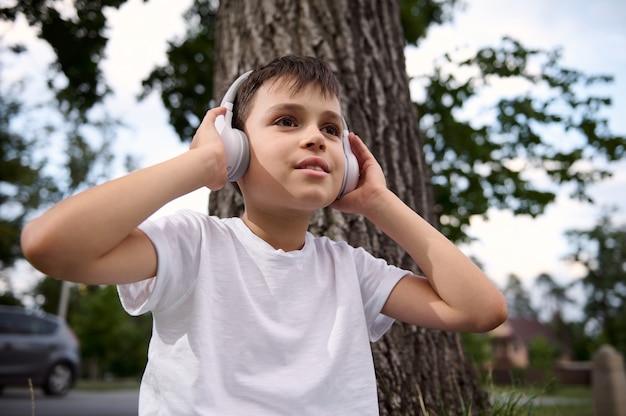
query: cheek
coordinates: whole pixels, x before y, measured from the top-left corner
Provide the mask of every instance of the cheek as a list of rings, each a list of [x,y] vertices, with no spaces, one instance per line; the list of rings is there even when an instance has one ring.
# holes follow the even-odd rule
[[[346,164],[346,160],[345,156],[343,152],[343,148],[337,152],[337,153],[335,157],[335,163],[337,167],[337,170],[339,179],[338,179],[340,184],[342,183],[344,174],[345,174]]]
[[[270,146],[265,146],[255,149],[253,146],[250,153],[250,162],[247,173],[248,179],[256,182],[262,180],[265,184],[265,186],[270,186],[270,182],[276,181],[278,182],[282,180],[281,176],[281,172],[284,171],[284,164],[285,156],[281,150],[275,147],[271,149],[267,148]]]

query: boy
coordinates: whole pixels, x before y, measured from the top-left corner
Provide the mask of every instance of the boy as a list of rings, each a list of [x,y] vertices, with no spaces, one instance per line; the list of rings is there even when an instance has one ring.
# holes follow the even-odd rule
[[[220,106],[207,112],[187,153],[99,186],[65,200],[24,228],[21,241],[26,257],[43,272],[56,277],[91,284],[117,284],[123,306],[131,315],[152,311],[155,324],[140,395],[140,414],[293,415],[378,415],[376,384],[369,342],[378,340],[396,319],[419,326],[456,331],[488,331],[506,319],[506,304],[501,294],[466,256],[387,189],[382,169],[360,139],[351,132],[348,139],[361,171],[356,189],[338,198],[346,167],[338,81],[324,63],[311,57],[283,57],[253,71],[240,87],[235,102],[233,125],[246,133],[251,154],[247,171],[237,182],[246,204],[242,218],[219,219],[187,210],[153,222],[146,219],[168,201],[204,186],[216,191],[227,183],[226,153],[214,120],[226,110]],[[311,236],[307,231],[311,214],[329,205],[344,212],[361,213],[407,251],[426,276],[420,278],[344,243]]]

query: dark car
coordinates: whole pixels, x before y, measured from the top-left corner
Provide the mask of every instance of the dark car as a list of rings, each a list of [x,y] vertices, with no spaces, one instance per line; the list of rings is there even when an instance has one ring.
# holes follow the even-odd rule
[[[39,311],[30,310],[18,307],[0,306],[0,391],[6,385],[32,385],[41,387],[46,394],[59,396],[67,393],[73,385],[78,376],[80,363],[79,344],[75,335],[62,318]]]

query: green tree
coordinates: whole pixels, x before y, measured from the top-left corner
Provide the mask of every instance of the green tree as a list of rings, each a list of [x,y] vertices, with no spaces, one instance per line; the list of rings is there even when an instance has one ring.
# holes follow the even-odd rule
[[[14,2],[9,6],[0,6],[0,20],[13,22],[19,17],[25,18],[29,25],[36,30],[38,37],[45,41],[54,51],[56,59],[51,65],[48,77],[48,85],[55,93],[56,98],[63,112],[85,121],[89,110],[101,102],[110,90],[103,78],[100,66],[108,39],[106,35],[106,8],[117,8],[127,0],[80,0],[72,2],[73,10],[69,12],[67,3],[61,0],[32,0]],[[20,51],[24,50],[24,45],[16,45]]]
[[[87,377],[97,379],[107,374],[122,377],[136,376],[142,373],[147,359],[147,347],[151,332],[151,318],[149,314],[134,318],[130,316],[120,307],[115,286],[98,287],[81,285],[76,287],[78,293],[76,306],[71,309],[67,320],[74,330],[81,343],[81,351]]]
[[[35,131],[17,131],[14,123],[17,118],[29,118],[29,111],[19,99],[23,86],[23,82],[17,82],[6,86],[0,77],[0,270],[11,267],[15,261],[21,257],[21,250],[19,246],[19,235],[25,219],[31,211],[46,203],[58,198],[58,189],[51,176],[47,175],[43,169],[47,161],[38,157],[31,149],[40,148]],[[0,75],[1,77],[4,65],[0,64]],[[0,55],[6,55],[2,52],[0,49]]]
[[[546,273],[543,273],[535,278],[534,286],[538,289],[538,294],[541,304],[537,309],[544,314],[539,317],[548,321],[555,335],[563,346],[572,347],[575,341],[576,332],[571,322],[567,322],[564,318],[564,309],[566,305],[574,305],[576,302],[568,293],[573,286],[573,284],[560,285],[553,277]]]
[[[530,49],[510,37],[504,37],[500,45],[480,49],[471,58],[456,58],[447,53],[436,62],[433,73],[423,80],[425,91],[424,98],[416,104],[425,138],[425,150],[432,173],[432,181],[442,229],[451,239],[459,241],[467,238],[464,229],[473,215],[487,216],[489,207],[537,217],[555,198],[555,189],[566,184],[574,184],[573,198],[585,201],[592,201],[587,188],[611,175],[610,163],[621,160],[626,149],[626,141],[623,135],[616,135],[611,130],[602,110],[611,104],[611,97],[592,95],[590,87],[612,83],[611,75],[591,75],[561,65],[561,50]],[[523,82],[527,92],[514,96],[501,96],[491,107],[486,104],[482,111],[494,114],[494,119],[481,123],[463,117],[465,106],[498,82]],[[540,185],[524,175],[529,170],[541,171],[550,185]],[[592,159],[598,161],[586,167],[577,161]],[[555,131],[559,133],[558,140],[553,139]],[[470,76],[456,75],[468,73],[477,74]]]
[[[34,80],[25,78],[10,83],[4,82],[3,72],[8,65],[17,65],[29,52],[23,44],[8,44],[0,37],[0,54],[3,59],[0,65],[0,219],[0,270],[6,269],[23,256],[19,244],[19,235],[24,222],[38,211],[65,197],[94,184],[110,174],[110,165],[113,159],[111,148],[119,122],[109,117],[106,111],[102,109],[102,100],[110,92],[103,82],[99,65],[106,39],[103,35],[106,23],[100,2],[86,1],[74,2],[78,8],[75,19],[64,17],[59,11],[61,1],[29,1],[16,3],[8,7],[0,6],[0,21],[13,22],[19,16],[24,16],[40,37],[52,47],[57,58],[51,65],[45,81],[51,93],[51,97],[41,96],[24,104],[24,86]],[[65,158],[58,163],[51,161],[46,153],[58,137],[63,143],[59,153]],[[99,107],[100,111],[92,111]]]
[[[493,353],[492,340],[487,334],[463,333],[461,336],[466,353],[471,361],[479,372],[484,369],[487,364],[493,361]]]
[[[537,336],[530,341],[528,346],[530,366],[535,368],[544,369],[549,369],[553,366],[554,362],[558,357],[560,352],[558,348],[551,342],[543,336]]]
[[[586,329],[586,322],[583,320],[579,321],[566,323],[570,336],[570,341],[568,345],[571,347],[572,360],[585,361],[590,361],[595,353],[601,345],[601,341],[589,333]]]
[[[568,291],[571,287],[571,285],[561,285],[555,281],[553,277],[547,273],[543,273],[535,278],[535,287],[540,290],[542,304],[541,309],[549,314],[549,320],[561,319],[563,315],[563,310],[566,305],[576,303],[568,293]]]
[[[516,318],[533,319],[537,319],[537,312],[532,306],[529,293],[524,287],[520,278],[513,274],[509,274],[506,285],[502,290],[507,300],[509,311],[509,315]]]
[[[622,353],[626,355],[626,278],[626,226],[614,224],[608,213],[604,213],[595,226],[585,230],[570,230],[566,233],[573,248],[569,259],[585,267],[585,274],[580,281],[585,291],[585,304],[586,330],[601,343],[609,343]]]
[[[60,295],[61,291],[62,281],[49,277],[43,277],[37,284],[30,293],[39,307],[44,311],[53,314],[57,314],[59,306]],[[74,287],[70,292],[70,299],[69,301],[72,306],[76,306],[77,293]]]
[[[10,280],[5,276],[0,274],[0,305],[19,306],[24,306],[21,300],[15,296],[11,287],[12,286]]]

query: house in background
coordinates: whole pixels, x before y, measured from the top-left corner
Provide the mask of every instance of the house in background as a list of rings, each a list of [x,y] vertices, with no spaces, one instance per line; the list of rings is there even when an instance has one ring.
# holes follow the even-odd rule
[[[513,379],[513,369],[524,369],[525,381],[536,382],[545,381],[546,370],[551,371],[552,376],[559,382],[563,384],[591,385],[591,362],[581,362],[571,361],[567,355],[568,346],[565,341],[559,338],[550,327],[534,319],[510,318],[500,326],[489,332],[493,354],[493,360],[491,364],[492,379],[498,383],[510,383]],[[552,365],[551,368],[530,368],[530,344],[540,337],[563,353]]]
[[[539,337],[542,337],[548,342],[558,348],[561,344],[550,327],[542,323],[535,319],[515,318],[509,318],[500,326],[489,332],[492,341],[493,357],[492,368],[495,370],[509,370],[515,368],[527,368],[530,362],[529,351],[530,342]]]

